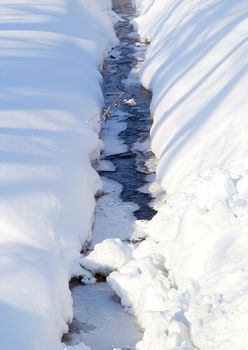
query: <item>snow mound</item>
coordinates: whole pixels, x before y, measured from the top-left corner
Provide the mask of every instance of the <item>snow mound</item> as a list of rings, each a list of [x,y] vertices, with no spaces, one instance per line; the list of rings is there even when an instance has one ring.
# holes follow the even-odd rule
[[[133,23],[142,38],[151,41],[140,75],[143,85],[153,91],[151,110],[154,122],[151,131],[151,147],[158,159],[157,178],[167,195],[157,206],[159,212],[147,225],[144,236],[162,249],[154,261],[154,248],[148,246],[133,252],[134,259],[108,277],[109,283],[121,298],[123,305],[132,309],[145,330],[144,339],[136,347],[140,350],[162,349],[243,350],[247,348],[248,301],[248,185],[248,145],[247,141],[248,125],[247,113],[248,109],[247,86],[248,20],[246,0],[203,0],[168,1],[154,0],[135,0],[140,15]]]
[[[86,257],[81,260],[81,265],[86,269],[90,271],[94,274],[99,274],[104,276],[108,276],[111,272],[118,269],[132,259],[132,248],[127,242],[123,242],[118,238],[114,239],[105,239],[102,243],[96,244],[93,251]]]
[[[61,348],[61,337],[68,329],[67,323],[72,319],[72,301],[68,283],[75,270],[75,261],[79,261],[81,246],[91,238],[91,229],[95,203],[94,193],[101,188],[101,182],[90,162],[100,154],[100,143],[98,137],[100,112],[103,98],[100,86],[101,78],[99,70],[106,54],[116,42],[113,27],[113,19],[110,0],[90,0],[0,0],[0,61],[1,69],[0,92],[0,272],[1,287],[0,292],[0,329],[1,349],[16,350],[56,350]]]
[[[134,252],[134,259],[117,271],[110,274],[107,280],[111,287],[121,299],[122,306],[130,309],[136,316],[141,326],[145,331],[143,340],[136,345],[136,349],[141,350],[160,350],[176,348],[179,345],[183,345],[185,349],[194,349],[190,340],[188,328],[184,320],[184,306],[185,298],[175,287],[165,267],[165,263],[163,253],[164,247],[160,244],[156,244],[153,240],[149,240],[142,242]]]

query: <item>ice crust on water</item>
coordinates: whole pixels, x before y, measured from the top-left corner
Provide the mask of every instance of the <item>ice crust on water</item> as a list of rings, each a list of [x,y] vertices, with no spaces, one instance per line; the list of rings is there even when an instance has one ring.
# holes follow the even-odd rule
[[[75,346],[62,347],[61,350],[93,350],[92,348],[85,345],[86,344],[80,343],[82,344],[74,345]]]

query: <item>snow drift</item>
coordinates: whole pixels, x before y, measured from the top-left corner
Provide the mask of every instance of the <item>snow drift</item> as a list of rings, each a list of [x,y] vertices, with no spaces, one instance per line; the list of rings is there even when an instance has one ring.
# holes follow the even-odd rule
[[[100,87],[101,76],[98,70],[108,49],[117,41],[113,31],[113,16],[109,0],[53,0],[2,0],[0,4],[0,59],[1,69],[0,92],[0,275],[1,282],[0,293],[0,335],[1,349],[16,350],[60,350],[62,334],[68,329],[66,324],[72,317],[72,301],[67,282],[74,273],[83,243],[90,239],[92,216],[95,204],[94,193],[101,186],[98,176],[91,167],[90,160],[99,155],[98,118],[87,119],[100,111],[103,98]]]
[[[137,349],[155,350],[180,349],[225,350],[245,350],[247,346],[248,302],[248,234],[247,230],[248,216],[248,145],[247,140],[248,126],[247,69],[248,47],[248,9],[246,0],[203,0],[164,1],[160,0],[135,0],[140,16],[133,22],[142,38],[151,41],[141,73],[141,80],[145,87],[154,91],[151,109],[154,121],[151,131],[152,148],[158,159],[157,178],[167,193],[166,200],[152,221],[148,224],[149,244],[143,242],[131,262],[109,276],[108,281],[120,296],[124,305],[133,309],[145,331],[144,340],[137,345]]]

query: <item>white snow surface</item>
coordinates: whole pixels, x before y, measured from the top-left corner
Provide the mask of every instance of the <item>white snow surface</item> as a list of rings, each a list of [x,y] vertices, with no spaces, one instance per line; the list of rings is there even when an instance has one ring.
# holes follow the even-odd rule
[[[100,144],[98,139],[99,117],[89,118],[99,112],[103,99],[100,87],[101,77],[99,71],[106,53],[117,41],[113,29],[114,18],[109,0],[1,0],[0,5],[0,60],[1,68],[0,91],[0,277],[0,335],[1,349],[16,350],[56,350],[61,348],[61,336],[67,329],[67,322],[72,319],[72,302],[68,281],[76,272],[80,259],[80,250],[84,242],[91,238],[92,217],[95,205],[94,193],[101,187],[100,179],[89,163],[99,154]],[[74,349],[86,349],[83,344]]]
[[[122,241],[118,238],[109,238],[100,243],[96,244],[93,251],[88,255],[86,257],[82,258],[81,263],[82,267],[88,270],[94,274],[100,274],[104,276],[108,276],[112,272],[120,268],[131,260],[132,256],[132,250],[131,246],[127,243]]]
[[[247,0],[185,0],[181,1],[167,0],[135,0],[140,15],[133,23],[143,39],[151,41],[141,73],[141,82],[153,92],[151,111],[154,119],[151,134],[152,149],[158,159],[157,179],[167,193],[166,201],[160,202],[158,214],[145,226],[147,238],[133,253],[133,260],[108,276],[108,282],[121,298],[123,305],[132,309],[145,331],[143,340],[137,344],[137,350],[187,350],[191,349],[212,350],[247,350],[248,312],[248,146],[247,140],[248,126],[247,69],[248,47],[248,13]]]

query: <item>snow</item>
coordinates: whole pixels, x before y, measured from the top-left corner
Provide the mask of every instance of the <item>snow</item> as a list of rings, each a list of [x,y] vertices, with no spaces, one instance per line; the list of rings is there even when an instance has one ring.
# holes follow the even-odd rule
[[[183,1],[135,0],[140,15],[133,23],[143,40],[151,41],[140,75],[143,85],[153,91],[151,146],[158,160],[156,183],[146,186],[159,200],[154,204],[159,213],[150,221],[134,221],[132,214],[135,204],[123,204],[119,197],[122,186],[104,179],[104,186],[111,189],[108,194],[99,200],[98,215],[95,224],[96,237],[93,244],[101,242],[83,262],[87,270],[80,268],[80,251],[83,244],[90,240],[95,202],[94,194],[102,189],[102,183],[90,164],[99,156],[102,145],[98,138],[100,109],[103,99],[100,87],[101,77],[99,71],[106,53],[117,41],[113,31],[113,22],[118,19],[111,11],[111,0],[0,0],[0,53],[1,67],[0,96],[0,276],[1,280],[0,297],[1,348],[15,350],[89,350],[83,343],[66,347],[61,342],[61,335],[68,330],[67,324],[72,318],[72,301],[68,283],[70,277],[81,275],[85,284],[95,283],[95,279],[89,271],[106,275],[108,283],[119,296],[124,307],[135,315],[144,331],[144,337],[136,346],[136,350],[247,350],[248,298],[248,240],[247,229],[248,225],[247,68],[247,0],[187,0]],[[126,146],[115,136],[126,127],[123,114],[118,113],[102,130],[110,135],[105,141],[104,156],[126,152]],[[137,66],[124,83],[134,85],[141,65],[139,57],[146,45],[139,45],[137,49]],[[141,243],[134,245],[123,242],[130,235]],[[103,161],[98,168],[114,170],[109,163]],[[98,294],[92,304],[94,313],[99,299]],[[115,330],[125,329],[125,319]],[[84,286],[91,295],[92,286]],[[87,317],[87,312],[79,312],[82,317]],[[161,194],[161,186],[166,193],[166,197]],[[137,101],[128,101],[131,106]]]
[[[101,188],[101,181],[89,162],[99,155],[100,145],[98,138],[99,124],[99,116],[92,119],[100,110],[103,99],[100,87],[101,77],[99,71],[106,53],[117,41],[113,31],[113,22],[115,18],[111,11],[111,3],[107,0],[93,0],[89,2],[85,0],[2,0],[0,6],[0,53],[1,67],[0,96],[0,185],[1,189],[0,206],[0,276],[1,280],[0,297],[1,348],[15,350],[55,350],[61,348],[61,336],[67,329],[67,322],[72,319],[72,300],[67,281],[76,273],[76,263],[79,259],[82,245],[91,238],[92,217],[95,205],[94,193]],[[80,350],[86,348],[81,344]]]
[[[94,274],[100,274],[104,276],[108,276],[112,272],[120,268],[124,265],[131,260],[132,254],[132,250],[130,246],[126,242],[122,242],[119,238],[109,238],[100,243],[95,245],[94,250],[88,255],[82,259],[81,264],[84,268],[90,271]]]
[[[191,349],[212,350],[245,350],[247,346],[248,300],[247,216],[248,198],[247,95],[247,1],[215,0],[187,0],[183,1],[135,0],[140,16],[132,22],[143,39],[151,41],[140,75],[143,85],[153,91],[151,110],[154,122],[151,131],[151,147],[158,160],[157,179],[166,193],[166,197],[162,196],[157,206],[158,214],[149,222],[145,223],[144,234],[146,238],[133,253],[133,259],[107,278],[108,282],[120,297],[123,305],[134,313],[145,331],[143,340],[136,345],[137,350],[187,350]],[[159,187],[155,184],[149,189],[157,193]]]

